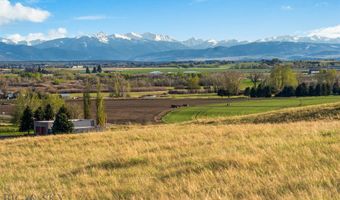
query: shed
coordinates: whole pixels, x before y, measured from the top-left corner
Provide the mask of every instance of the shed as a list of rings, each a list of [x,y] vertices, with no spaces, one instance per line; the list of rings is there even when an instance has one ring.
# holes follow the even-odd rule
[[[74,127],[74,132],[77,133],[87,132],[92,130],[96,129],[96,125],[95,120],[89,119],[71,119],[73,120],[69,120],[73,123]],[[53,134],[52,129],[54,121],[35,121],[34,124],[34,130],[36,135],[44,135]]]

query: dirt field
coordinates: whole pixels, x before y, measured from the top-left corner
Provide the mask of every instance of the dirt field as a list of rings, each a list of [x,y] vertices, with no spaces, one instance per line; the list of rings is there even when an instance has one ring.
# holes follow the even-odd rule
[[[220,103],[226,102],[226,99],[129,99],[127,100],[106,100],[106,110],[108,117],[108,122],[117,124],[136,123],[146,124],[151,123],[156,123],[157,121],[164,112],[164,115],[167,111],[171,110],[171,105],[180,105],[187,104],[190,106],[209,104]],[[0,114],[4,113],[7,115],[12,113],[14,107],[11,105],[0,105]],[[82,100],[72,101],[73,102],[77,102],[78,105],[82,106]],[[92,102],[93,109],[94,111],[95,102]]]
[[[105,102],[106,106],[106,110],[108,117],[108,122],[117,124],[134,123],[140,123],[144,124],[157,122],[157,118],[159,119],[161,115],[167,111],[171,110],[171,105],[179,105],[188,104],[189,106],[209,104],[225,102],[227,100],[221,99],[160,99],[152,99],[148,100],[136,99],[131,99],[129,100],[109,100]]]
[[[13,105],[5,104],[0,104],[0,115],[4,114],[7,115],[11,114],[13,111],[14,106]]]

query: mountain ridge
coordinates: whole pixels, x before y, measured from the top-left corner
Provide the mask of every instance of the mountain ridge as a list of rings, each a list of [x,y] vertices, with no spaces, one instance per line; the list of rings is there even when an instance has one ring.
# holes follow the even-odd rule
[[[120,60],[143,61],[167,61],[190,60],[198,60],[225,59],[229,60],[279,58],[284,59],[323,59],[327,58],[336,59],[340,58],[340,43],[317,42],[299,42],[305,40],[297,37],[284,37],[252,42],[242,42],[235,40],[224,41],[224,42],[212,40],[205,40],[192,38],[186,41],[181,42],[174,39],[169,36],[149,33],[140,34],[136,33],[130,33],[122,35],[117,34],[109,35],[101,33],[91,36],[84,36],[72,38],[63,38],[51,40],[30,45],[24,44],[14,44],[5,39],[0,39],[0,60],[26,61],[37,60]]]

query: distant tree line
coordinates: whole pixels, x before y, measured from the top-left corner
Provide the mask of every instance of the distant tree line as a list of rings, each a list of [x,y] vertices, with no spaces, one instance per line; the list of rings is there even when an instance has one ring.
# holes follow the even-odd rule
[[[337,72],[334,70],[322,70],[316,77],[318,83],[307,83],[303,82],[299,84],[296,75],[293,71],[290,66],[276,66],[271,72],[269,80],[263,80],[259,75],[253,74],[249,79],[253,82],[254,86],[252,87],[247,87],[244,92],[244,96],[249,96],[253,98],[258,97],[272,97],[273,95],[277,97],[290,97],[297,96],[295,97],[317,96],[340,95],[340,85],[339,80],[337,77]]]

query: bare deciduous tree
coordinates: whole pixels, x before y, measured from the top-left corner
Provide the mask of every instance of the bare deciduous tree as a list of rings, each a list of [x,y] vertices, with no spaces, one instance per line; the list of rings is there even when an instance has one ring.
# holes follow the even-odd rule
[[[215,84],[217,88],[222,89],[228,90],[231,95],[237,95],[239,92],[240,87],[240,83],[242,79],[242,74],[238,72],[226,72],[222,73],[216,74]]]
[[[256,73],[251,73],[248,78],[250,79],[253,84],[254,88],[256,88],[259,82],[261,82],[263,79],[263,74],[258,72],[254,72]]]

